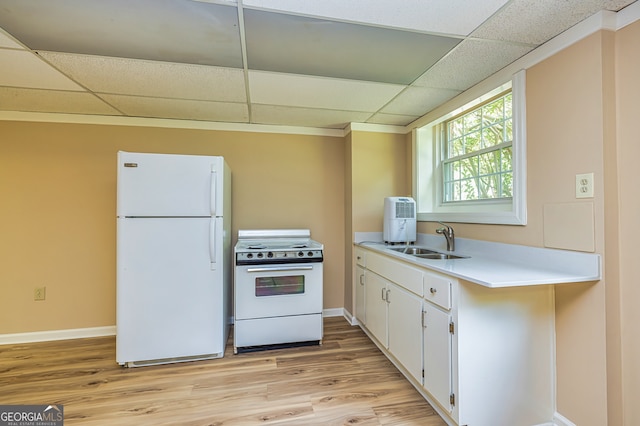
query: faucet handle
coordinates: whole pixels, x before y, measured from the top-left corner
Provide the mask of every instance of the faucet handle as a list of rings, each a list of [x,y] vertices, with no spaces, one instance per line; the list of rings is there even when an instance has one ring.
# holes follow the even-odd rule
[[[446,230],[448,233],[452,233],[453,232],[453,228],[449,225],[440,221],[438,221],[436,222],[444,226],[444,228],[440,228],[435,231],[438,233],[442,233]]]

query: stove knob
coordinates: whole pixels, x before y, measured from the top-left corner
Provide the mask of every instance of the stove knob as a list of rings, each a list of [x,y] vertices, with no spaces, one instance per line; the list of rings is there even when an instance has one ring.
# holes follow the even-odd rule
[[[309,257],[312,257],[313,256],[313,252],[309,251],[308,254]]]
[[[263,253],[258,253],[257,256],[258,258],[262,258],[263,257]]]
[[[253,254],[252,253],[248,253],[250,254],[247,254],[247,258],[249,259],[253,258]]]
[[[298,256],[301,257],[305,256],[304,255],[304,254],[301,250],[299,253],[298,251]]]
[[[267,257],[269,258],[273,258],[274,255],[273,252],[268,252]]]

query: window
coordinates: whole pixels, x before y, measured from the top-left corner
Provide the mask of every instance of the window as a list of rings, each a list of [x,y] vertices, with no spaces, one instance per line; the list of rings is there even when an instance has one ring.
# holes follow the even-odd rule
[[[512,93],[509,91],[471,110],[444,122],[444,149],[443,172],[444,202],[455,202],[472,200],[510,198],[512,194]]]
[[[418,220],[429,221],[437,220],[455,222],[509,224],[526,224],[525,146],[524,117],[524,71],[515,76],[513,82],[508,82],[414,131],[415,150],[415,195],[418,211]]]

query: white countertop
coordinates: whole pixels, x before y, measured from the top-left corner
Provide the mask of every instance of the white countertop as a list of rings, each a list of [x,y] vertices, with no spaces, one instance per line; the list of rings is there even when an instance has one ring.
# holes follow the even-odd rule
[[[391,250],[391,248],[405,247],[401,244],[389,245],[382,243],[382,233],[356,233],[356,244],[380,253],[397,258],[412,264],[456,277],[491,288],[572,283],[597,281],[601,279],[600,255],[596,254],[564,250],[550,249],[456,238],[456,251],[447,252],[444,238],[441,236],[420,234],[414,247],[422,247],[437,251],[467,257],[460,259],[435,260],[421,258]]]

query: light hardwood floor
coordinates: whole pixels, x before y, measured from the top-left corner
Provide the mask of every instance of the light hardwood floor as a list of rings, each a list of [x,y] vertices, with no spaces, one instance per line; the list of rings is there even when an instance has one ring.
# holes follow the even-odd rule
[[[322,345],[247,353],[234,355],[230,337],[224,358],[213,360],[133,368],[120,367],[115,361],[115,337],[111,337],[0,346],[0,404],[64,404],[65,425],[354,425],[399,425],[444,426],[443,421],[358,327],[352,327],[342,318],[327,318],[325,322],[325,335]]]

